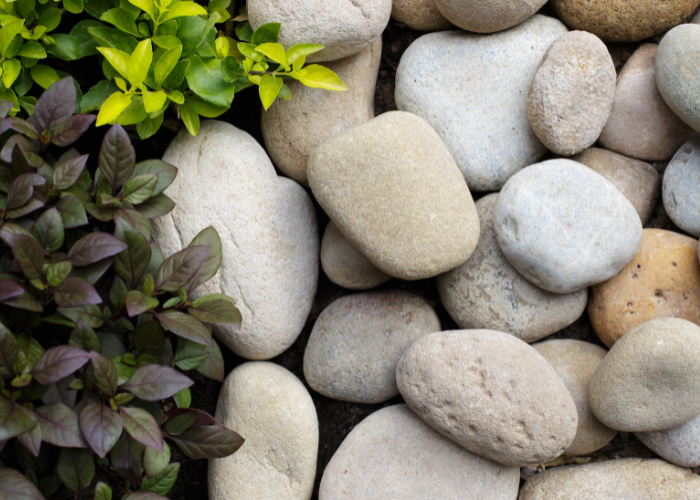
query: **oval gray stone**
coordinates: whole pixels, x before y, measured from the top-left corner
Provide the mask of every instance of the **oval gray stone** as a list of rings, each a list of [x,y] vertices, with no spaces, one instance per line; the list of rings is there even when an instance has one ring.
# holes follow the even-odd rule
[[[666,430],[651,432],[640,432],[634,434],[644,445],[669,462],[684,467],[696,467],[700,466],[700,415],[694,419],[680,426]]]
[[[512,177],[501,191],[494,216],[494,225],[499,246],[513,267],[534,284],[555,293],[571,293],[604,281],[616,275],[636,254],[641,244],[642,226],[638,214],[623,194],[604,178],[585,166],[570,160],[560,159],[539,163],[522,170]]]
[[[397,21],[405,24],[412,29],[422,31],[438,31],[448,29],[454,26],[440,13],[433,0],[393,0],[391,17]]]
[[[700,138],[696,138],[683,145],[674,156],[664,173],[663,180],[663,201],[665,210],[676,225],[696,238],[700,237]]]
[[[444,16],[457,26],[468,31],[480,33],[491,33],[507,29],[521,23],[531,17],[545,4],[547,0],[491,0],[487,2],[479,0],[435,0],[436,6]]]

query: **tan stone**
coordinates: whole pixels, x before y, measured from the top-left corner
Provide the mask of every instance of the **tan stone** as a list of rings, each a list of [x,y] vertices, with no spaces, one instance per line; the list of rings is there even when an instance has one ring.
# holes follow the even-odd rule
[[[547,0],[491,0],[487,1],[479,0],[435,0],[437,7],[444,16],[457,26],[468,31],[482,33],[491,33],[507,29],[523,22],[532,16],[545,4]]]
[[[592,298],[589,302],[588,310],[593,327],[604,344],[610,347],[631,329],[652,319],[666,317],[678,317],[700,325],[700,265],[697,252],[698,241],[684,235],[660,229],[644,229],[640,251],[618,275],[603,283],[592,287]]]
[[[436,6],[434,0],[393,0],[391,17],[395,20],[404,24],[413,29],[420,31],[438,31],[448,29],[453,27],[452,23],[445,18],[440,12]]]

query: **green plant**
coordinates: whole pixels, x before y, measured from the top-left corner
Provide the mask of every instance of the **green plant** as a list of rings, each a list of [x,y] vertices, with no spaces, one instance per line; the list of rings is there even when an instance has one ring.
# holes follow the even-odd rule
[[[152,237],[150,219],[169,212],[175,205],[162,191],[175,179],[177,168],[157,159],[135,163],[135,152],[122,126],[114,125],[104,136],[93,181],[87,167],[88,157],[71,148],[54,160],[46,153],[49,145],[67,147],[77,140],[95,120],[94,115],[73,115],[77,94],[71,77],[54,83],[37,102],[34,115],[25,121],[12,116],[0,119],[1,130],[17,132],[6,140],[0,152],[0,242],[0,450],[12,439],[14,469],[0,466],[0,498],[111,498],[113,490],[133,500],[163,498],[177,478],[179,463],[170,463],[170,449],[164,437],[177,445],[184,455],[193,458],[219,458],[235,452],[244,441],[238,434],[222,426],[204,412],[190,408],[192,380],[179,371],[196,370],[208,378],[223,380],[223,358],[207,323],[240,327],[240,315],[231,298],[217,294],[191,299],[192,291],[215,275],[221,263],[221,240],[213,228],[204,229],[185,249],[165,259]],[[172,397],[176,407],[162,423],[159,402]],[[13,104],[0,101],[0,116],[5,116]]]

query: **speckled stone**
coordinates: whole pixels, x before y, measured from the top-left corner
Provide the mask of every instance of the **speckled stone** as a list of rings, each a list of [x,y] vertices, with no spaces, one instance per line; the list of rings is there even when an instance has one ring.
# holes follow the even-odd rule
[[[635,433],[635,435],[644,445],[669,462],[684,467],[696,467],[700,466],[700,415],[694,419],[680,426],[666,430],[651,432]]]
[[[696,237],[700,237],[700,138],[696,138],[683,145],[675,155],[665,170],[663,180],[663,201],[665,210],[674,223],[683,230]]]
[[[393,0],[391,17],[397,21],[406,24],[409,28],[420,31],[438,31],[448,29],[453,26],[440,12],[435,4],[434,0]]]
[[[444,16],[457,26],[468,31],[480,33],[491,33],[507,29],[521,23],[531,17],[545,4],[547,0],[493,0],[486,2],[478,0],[435,0],[436,6]]]

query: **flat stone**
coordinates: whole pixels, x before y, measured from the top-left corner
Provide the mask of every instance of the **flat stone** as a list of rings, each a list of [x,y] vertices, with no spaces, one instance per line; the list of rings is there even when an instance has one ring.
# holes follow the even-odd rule
[[[470,188],[475,191],[498,191],[512,174],[523,168],[538,161],[547,150],[531,128],[527,113],[527,93],[538,66],[546,50],[553,41],[568,30],[561,22],[553,18],[536,15],[510,30],[489,35],[453,31],[424,35],[411,44],[403,55],[397,71],[395,97],[398,108],[418,115],[427,120],[438,133],[455,159]]]
[[[611,183],[628,199],[639,215],[642,224],[646,224],[656,207],[661,191],[661,180],[658,173],[650,164],[599,148],[589,148],[570,159],[585,165],[604,177]]]
[[[453,26],[439,11],[433,0],[393,0],[391,17],[397,21],[406,24],[409,28],[420,31],[438,31],[448,29]]]
[[[464,263],[475,249],[479,235],[478,216],[469,190],[459,170],[439,136],[426,121],[413,114],[395,111],[385,113],[362,125],[326,140],[311,153],[308,166],[309,184],[318,202],[349,241],[377,267],[391,276],[411,280],[432,277]]]
[[[647,322],[634,328],[617,341],[591,378],[589,401],[594,414],[604,424],[614,429],[627,432],[643,432],[669,429],[686,423],[700,415],[700,327],[683,319],[671,318],[659,318]]]
[[[480,221],[480,238],[476,249],[466,263],[437,277],[437,284],[442,304],[461,329],[488,329],[506,332],[528,343],[536,341],[555,333],[571,324],[581,316],[587,304],[588,294],[586,289],[570,294],[555,294],[542,289],[529,282],[512,267],[499,248],[493,224],[493,215],[499,194],[493,193],[477,200],[476,206]]]
[[[575,437],[578,418],[575,404],[559,376],[549,363],[529,345],[508,334],[491,330],[460,330],[429,334],[416,341],[404,354],[397,367],[396,376],[399,391],[413,411],[431,427],[471,452],[502,464],[516,467],[545,463],[561,455]]]
[[[700,138],[695,138],[682,146],[675,155],[665,170],[663,180],[663,201],[666,212],[676,225],[696,238],[700,236]]]
[[[517,468],[503,466],[473,454],[446,439],[423,422],[405,405],[395,405],[376,411],[357,425],[343,441],[326,468],[320,485],[319,500],[361,499],[366,500],[424,500],[428,498],[438,498],[442,500],[516,500],[519,482],[519,472]]]
[[[548,149],[559,155],[568,156],[578,153],[595,143],[608,120],[615,93],[616,71],[611,57],[604,43],[594,35],[580,31],[573,31],[560,36],[552,43],[543,56],[529,90],[527,104],[530,123],[535,133]]]
[[[511,265],[527,279],[536,285],[555,293],[570,293],[607,280],[617,274],[635,256],[641,241],[642,227],[638,214],[622,193],[603,177],[581,164],[570,160],[560,159],[535,164],[514,175],[501,190],[494,216],[494,225],[498,244]]]
[[[700,487],[700,476],[694,474],[688,469],[678,467],[657,459],[624,458],[579,465],[550,468],[528,480],[521,490],[518,500],[570,500],[576,498],[588,498],[598,500],[697,500]]]
[[[696,467],[700,466],[700,415],[694,419],[680,426],[666,430],[651,432],[643,432],[635,433],[635,435],[644,445],[669,462],[684,467]]]
[[[245,443],[236,453],[225,458],[208,460],[208,488],[210,500],[230,500],[233,494],[237,500],[309,500],[312,495],[316,470],[319,435],[318,421],[313,401],[301,381],[286,369],[269,362],[249,362],[239,366],[226,377],[218,399],[215,417],[220,424],[237,432],[245,438]]]
[[[179,168],[178,176],[166,192],[176,203],[175,209],[167,215],[153,220],[153,232],[166,257],[182,249],[203,229],[213,225],[222,239],[223,260],[218,274],[195,291],[194,298],[211,293],[223,293],[235,299],[243,317],[240,332],[231,327],[214,326],[214,333],[232,352],[249,359],[268,359],[280,354],[293,344],[304,326],[316,292],[319,269],[319,235],[313,204],[304,190],[291,180],[277,176],[273,166],[263,149],[249,134],[224,122],[209,120],[202,122],[199,134],[194,138],[185,129],[176,137],[165,152],[163,159]],[[237,191],[236,197],[231,195],[233,188]]]
[[[553,339],[532,345],[552,366],[559,375],[575,403],[578,411],[578,425],[575,438],[562,455],[569,456],[589,455],[607,445],[616,435],[617,431],[607,427],[600,422],[592,412],[588,401],[590,380],[608,351],[591,343],[568,339]]]
[[[335,72],[348,87],[348,92],[332,92],[327,90],[307,87],[292,79],[287,83],[293,96],[291,100],[278,99],[267,111],[263,111],[261,117],[263,137],[272,161],[286,175],[303,185],[308,185],[307,176],[307,164],[309,155],[314,148],[324,140],[370,120],[374,117],[374,95],[381,54],[382,41],[379,37],[375,42],[356,55],[324,64],[329,69]]]
[[[313,327],[304,355],[304,377],[312,389],[329,398],[358,403],[381,403],[399,394],[396,382],[396,367],[404,351],[419,338],[427,334],[441,330],[440,322],[435,312],[425,300],[414,294],[399,289],[348,295],[333,302],[320,314]]]
[[[684,235],[660,229],[644,229],[642,243],[637,254],[617,276],[592,288],[588,311],[592,325],[602,342],[610,348],[631,329],[653,319],[667,317],[678,317],[700,325],[700,266],[697,255],[698,241]]]
[[[435,0],[435,4],[441,13],[455,25],[465,30],[480,33],[491,33],[507,29],[521,23],[531,17],[545,4],[547,0],[494,0],[486,2],[478,0]]]

